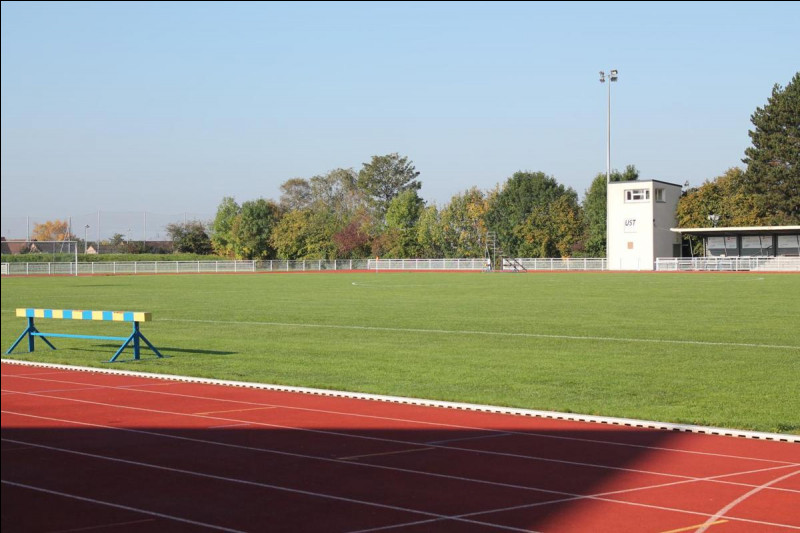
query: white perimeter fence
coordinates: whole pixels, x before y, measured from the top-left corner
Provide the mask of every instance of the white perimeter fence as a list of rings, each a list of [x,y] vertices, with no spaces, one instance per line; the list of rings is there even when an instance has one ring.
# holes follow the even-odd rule
[[[697,258],[657,258],[655,267],[656,271],[746,271],[767,272],[771,271],[778,272],[800,272],[800,257],[701,257]]]
[[[485,259],[364,259],[360,260],[338,260],[332,261],[320,260],[210,261],[150,261],[128,262],[77,262],[77,275],[139,274],[223,273],[232,272],[291,272],[384,270],[434,271],[442,270],[479,271],[485,268]],[[2,275],[76,275],[76,264],[64,262],[42,262],[38,263],[2,263]]]
[[[373,259],[328,261],[324,260],[208,261],[149,261],[127,262],[77,262],[77,275],[218,273],[255,272],[374,271],[482,271],[486,269],[486,260],[482,258],[460,259]],[[800,272],[800,257],[704,257],[700,258],[658,258],[654,265],[656,271],[761,271]],[[514,261],[530,271],[607,271],[606,258],[521,258]],[[2,275],[76,275],[76,262],[41,262],[37,263],[2,263]],[[512,269],[505,261],[501,267],[505,272]]]

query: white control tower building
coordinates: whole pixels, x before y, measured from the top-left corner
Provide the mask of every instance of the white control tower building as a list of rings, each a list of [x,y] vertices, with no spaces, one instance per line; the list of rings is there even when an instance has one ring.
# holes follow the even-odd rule
[[[609,182],[607,197],[608,229],[607,257],[609,270],[650,271],[655,270],[655,258],[660,257],[680,257],[680,236],[669,230],[677,226],[677,207],[682,189],[681,185],[654,180]]]

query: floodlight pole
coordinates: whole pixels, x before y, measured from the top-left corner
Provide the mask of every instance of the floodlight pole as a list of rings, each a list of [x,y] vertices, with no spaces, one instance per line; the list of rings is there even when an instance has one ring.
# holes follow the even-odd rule
[[[616,82],[618,78],[618,70],[612,68],[606,76],[605,71],[600,71],[600,82],[604,84],[608,76],[607,103],[607,146],[606,193],[606,254],[607,268],[610,268],[609,259],[610,231],[609,211],[610,203],[609,199],[610,169],[611,139],[611,123],[610,119],[611,113],[611,82]]]
[[[88,235],[88,230],[90,227],[90,225],[86,224],[85,227],[84,249],[84,254],[88,253],[87,252],[87,248],[88,242],[87,243]]]

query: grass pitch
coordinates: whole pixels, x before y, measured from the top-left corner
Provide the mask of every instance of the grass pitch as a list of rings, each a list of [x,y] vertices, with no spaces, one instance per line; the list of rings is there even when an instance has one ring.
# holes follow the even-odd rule
[[[6,278],[2,279],[2,348],[5,352],[25,327],[25,320],[14,316],[15,307],[152,311],[155,321],[142,324],[142,331],[168,358],[158,359],[145,349],[139,362],[106,363],[119,346],[112,341],[53,338],[58,350],[53,352],[40,339],[33,354],[23,342],[8,358],[341,390],[800,434],[800,276],[773,274],[539,273],[510,275],[478,273],[342,273],[338,274],[291,274]],[[36,326],[43,332],[127,336],[130,324],[39,319]]]

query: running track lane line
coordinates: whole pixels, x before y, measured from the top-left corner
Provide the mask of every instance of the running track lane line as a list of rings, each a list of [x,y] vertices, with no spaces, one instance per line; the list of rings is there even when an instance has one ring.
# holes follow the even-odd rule
[[[255,402],[185,394],[155,390],[138,389],[133,386],[127,386],[123,387],[110,385],[92,384],[92,386],[74,390],[90,390],[104,388],[115,390],[132,390],[138,392],[185,398],[211,400],[221,402],[258,406],[279,407],[287,409],[355,417],[411,423],[452,429],[480,431],[485,432],[496,432],[493,429],[411,419],[370,415],[349,412],[335,411],[281,404]],[[532,436],[547,438],[636,448],[725,458],[772,462],[780,462],[772,460],[754,457],[677,449],[600,440],[574,437],[568,437],[531,432],[520,432],[508,431],[512,435]],[[87,385],[86,383],[52,379],[48,378],[37,378],[24,375],[20,379],[80,385]],[[206,383],[202,381],[177,381],[177,383],[192,384],[205,384],[218,385],[218,383]],[[2,393],[31,394],[41,394],[48,391],[38,391],[34,393],[28,393],[16,391],[6,391]],[[159,379],[158,375],[142,375],[137,373],[134,377],[150,378]],[[272,392],[295,392],[276,389],[266,389]],[[74,371],[66,367],[67,372]],[[105,375],[103,371],[96,374]],[[19,376],[9,375],[13,378]],[[122,376],[130,376],[126,373]]]
[[[184,441],[214,445],[227,448],[248,450],[287,456],[367,467],[382,470],[386,470],[460,481],[553,494],[567,497],[561,499],[463,514],[443,519],[461,518],[505,511],[522,509],[569,501],[586,499],[694,515],[709,517],[707,513],[608,498],[606,496],[692,483],[699,481],[715,481],[721,478],[790,467],[782,466],[742,472],[736,472],[703,478],[695,478],[661,484],[624,489],[591,495],[583,495],[547,489],[509,484],[408,469],[360,463],[260,448],[173,435],[150,431],[137,430],[90,423],[3,411],[5,413],[32,418],[69,423],[82,426],[97,427],[113,430],[161,437]],[[800,530],[796,527],[744,518],[729,517],[731,520]],[[429,523],[441,520],[441,517],[408,523],[408,525]],[[63,452],[90,455],[81,452],[63,449]],[[43,445],[31,444],[36,447],[50,448]],[[20,442],[7,439],[2,439],[12,442]],[[113,462],[116,458],[107,458]]]
[[[800,473],[800,469],[783,476],[782,476],[755,488],[731,502],[708,519],[696,533],[703,533],[711,526],[714,521],[719,519],[735,506],[762,490],[774,484],[789,478]]]
[[[57,396],[44,395],[35,393],[16,392],[20,395],[107,407],[126,410],[146,412],[172,416],[208,419],[228,423],[247,423],[256,427],[266,427],[290,430],[307,433],[319,434],[364,440],[400,444],[411,447],[421,447],[420,443],[409,441],[376,437],[371,437],[340,432],[306,428],[263,422],[188,413],[176,412],[122,405]],[[428,447],[452,451],[483,454],[487,455],[570,465],[582,467],[586,467],[683,479],[698,479],[691,476],[610,466],[591,463],[509,453],[454,446],[427,444]],[[753,459],[753,461],[767,462],[789,466],[797,466],[797,463],[762,459]],[[134,389],[124,389],[131,392],[139,392]]]
[[[19,488],[22,488],[67,498],[120,509],[157,517],[189,524],[232,533],[247,533],[247,532],[183,518],[147,510],[95,499],[84,497],[20,483],[4,480],[2,480],[2,484]]]
[[[142,467],[209,479],[280,491],[360,505],[409,513],[432,517],[438,520],[454,520],[472,524],[492,527],[505,530],[529,533],[529,530],[463,518],[453,517],[436,513],[375,502],[371,502],[333,495],[308,491],[259,482],[251,481],[182,469],[163,466],[150,463],[129,460],[39,444],[3,438],[2,441],[39,448],[45,450],[77,455],[89,458],[121,463],[138,467]],[[2,483],[8,483],[5,479]]]

